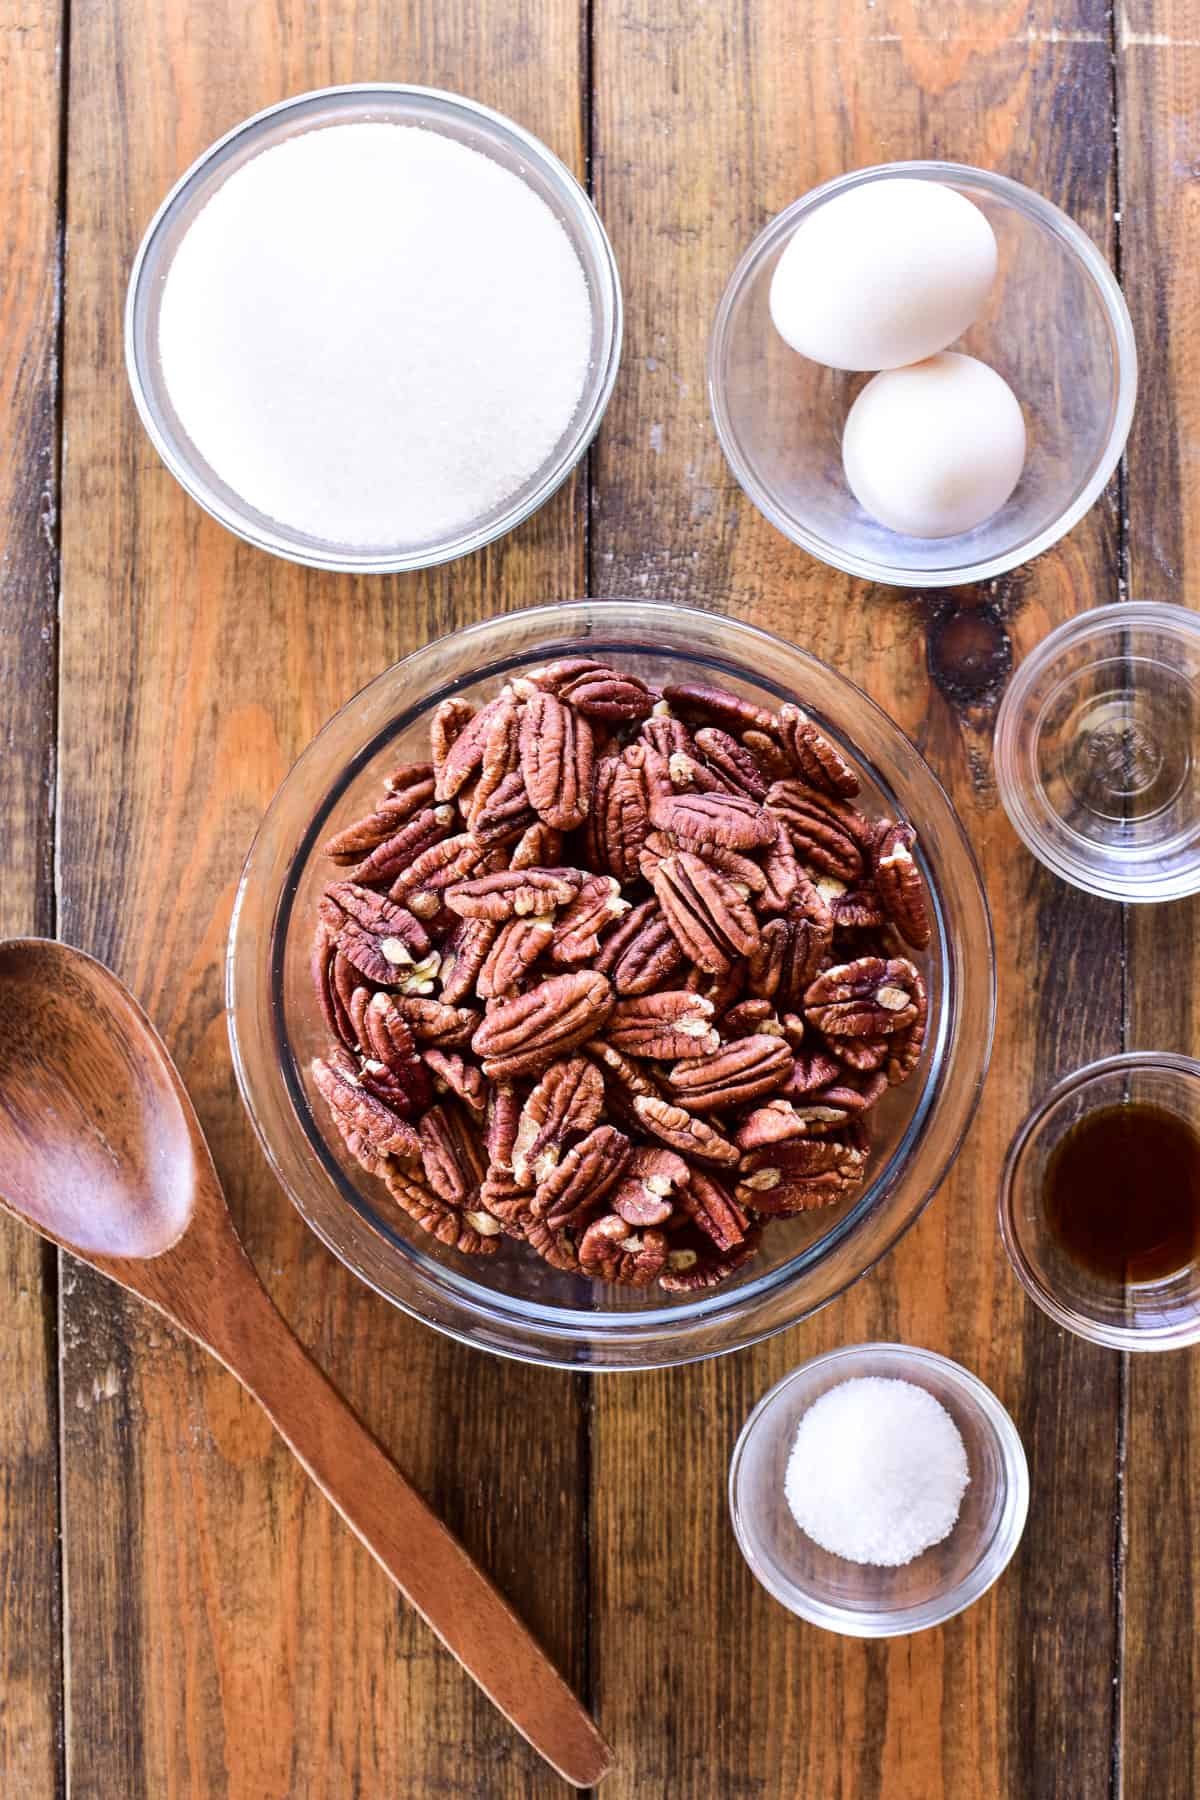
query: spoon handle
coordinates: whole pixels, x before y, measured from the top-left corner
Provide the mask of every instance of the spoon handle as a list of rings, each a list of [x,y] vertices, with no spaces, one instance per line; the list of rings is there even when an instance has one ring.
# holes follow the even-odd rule
[[[235,1305],[225,1310],[221,1342],[204,1341],[261,1404],[303,1467],[409,1601],[508,1720],[565,1780],[581,1788],[596,1784],[608,1770],[612,1756],[588,1714],[513,1610],[453,1535],[423,1501],[298,1342],[247,1264],[248,1279],[240,1283]]]

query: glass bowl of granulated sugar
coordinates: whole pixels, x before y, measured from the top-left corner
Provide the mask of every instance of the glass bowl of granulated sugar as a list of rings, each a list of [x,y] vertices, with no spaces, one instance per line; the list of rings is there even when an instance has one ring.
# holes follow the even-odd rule
[[[370,84],[309,92],[255,115],[214,144],[170,191],[146,232],[132,271],[125,320],[127,366],[139,413],[162,459],[193,499],[242,539],[280,556],[317,567],[363,573],[411,570],[451,560],[502,536],[535,511],[567,477],[597,430],[615,381],[623,327],[619,279],[609,240],[586,193],[548,148],[512,121],[459,96],[398,84]]]

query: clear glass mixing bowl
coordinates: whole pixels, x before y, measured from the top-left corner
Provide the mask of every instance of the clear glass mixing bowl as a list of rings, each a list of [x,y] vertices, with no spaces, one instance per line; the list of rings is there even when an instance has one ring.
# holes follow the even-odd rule
[[[227,971],[227,1002],[237,1079],[262,1145],[281,1182],[309,1224],[349,1268],[414,1316],[469,1343],[527,1360],[598,1369],[668,1365],[738,1348],[790,1325],[830,1300],[886,1253],[921,1210],[946,1173],[974,1113],[990,1052],[994,1004],[993,950],[987,906],[972,853],[947,796],[906,737],[860,690],[814,657],[750,625],[673,605],[583,600],[502,616],[435,642],[382,674],[337,714],[298,761],[272,803],[248,858],[234,910]],[[766,704],[798,698],[861,772],[866,807],[904,816],[915,824],[934,917],[933,943],[922,956],[930,993],[929,1029],[921,1067],[906,1086],[892,1090],[873,1115],[873,1178],[845,1205],[771,1224],[759,1255],[726,1284],[697,1296],[619,1289],[555,1271],[512,1240],[485,1262],[448,1251],[397,1214],[385,1191],[350,1159],[311,1086],[309,1064],[329,1043],[309,973],[316,902],[332,871],[318,847],[332,830],[369,810],[396,761],[426,755],[428,715],[446,695],[487,696],[516,671],[583,648],[658,681],[704,680],[728,686]]]
[[[1129,314],[1115,278],[1096,245],[1063,211],[1014,180],[969,166],[921,160],[857,170],[816,188],[774,218],[752,243],[731,277],[717,313],[709,350],[709,390],[714,419],[725,455],[744,491],[775,527],[814,556],[849,573],[885,585],[924,587],[959,585],[992,578],[1037,556],[1073,528],[1098,498],[1120,458],[1131,424],[1137,384],[1137,359]],[[986,309],[954,347],[989,363],[1010,383],[1024,411],[1028,441],[1027,461],[1017,489],[997,513],[969,533],[938,540],[913,539],[890,531],[867,516],[847,486],[842,467],[841,433],[851,403],[870,376],[828,369],[792,351],[772,324],[767,301],[774,269],[800,221],[850,189],[896,176],[939,182],[960,191],[984,211],[998,239],[999,269]]]
[[[125,350],[128,375],[141,419],[162,460],[181,485],[209,514],[246,541],[283,558],[320,568],[353,573],[379,573],[427,568],[475,551],[513,529],[543,505],[570,473],[595,435],[616,381],[622,338],[622,303],[619,277],[611,246],[591,200],[563,163],[538,139],[508,118],[462,96],[399,83],[368,83],[318,90],[290,98],[244,121],[206,150],[168,193],[146,231],[131,272],[125,315]],[[245,502],[213,469],[188,436],[171,402],[159,355],[158,328],[163,289],[175,252],[194,219],[223,182],[251,159],[295,135],[331,125],[367,121],[423,128],[448,136],[516,173],[546,204],[565,231],[584,271],[592,312],[592,337],[587,378],[572,419],[543,465],[512,494],[481,516],[442,538],[362,547],[332,543],[280,523]]]

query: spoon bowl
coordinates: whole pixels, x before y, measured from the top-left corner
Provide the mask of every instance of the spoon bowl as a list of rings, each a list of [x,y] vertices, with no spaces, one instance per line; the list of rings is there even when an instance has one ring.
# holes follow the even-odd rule
[[[611,1755],[587,1713],[497,1590],[413,1489],[302,1348],[264,1290],[234,1228],[206,1141],[179,1074],[150,1020],[114,974],[83,952],[49,939],[0,941],[0,1203],[17,1218],[155,1306],[219,1359],[257,1399],[301,1463],[381,1566],[506,1717],[565,1779],[581,1788],[597,1783],[608,1770]]]
[[[76,953],[64,958],[61,945],[38,939],[0,944],[0,1192],[5,1206],[39,1231],[84,1256],[154,1259],[177,1242],[191,1222],[196,1195],[197,1133],[188,1127],[191,1109],[168,1056],[141,1009],[102,966]]]

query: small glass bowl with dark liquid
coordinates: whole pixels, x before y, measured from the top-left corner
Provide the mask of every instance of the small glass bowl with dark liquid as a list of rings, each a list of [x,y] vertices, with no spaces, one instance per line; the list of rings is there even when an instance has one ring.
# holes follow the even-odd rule
[[[1148,1350],[1183,1347],[1200,1341],[1200,1062],[1168,1053],[1130,1052],[1087,1065],[1058,1084],[1022,1125],[1009,1151],[1000,1192],[1000,1233],[1017,1275],[1034,1301],[1062,1326],[1094,1342],[1121,1349]]]

